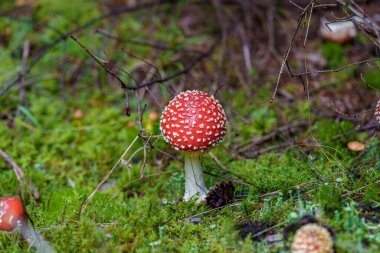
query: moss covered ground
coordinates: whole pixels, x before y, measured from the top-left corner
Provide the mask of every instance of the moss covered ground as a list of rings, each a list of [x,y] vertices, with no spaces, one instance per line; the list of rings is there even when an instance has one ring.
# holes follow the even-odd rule
[[[150,142],[144,155],[144,140],[140,134],[136,99],[130,94],[131,117],[123,112],[125,96],[115,80],[106,75],[73,40],[67,39],[56,45],[44,56],[25,78],[27,103],[20,103],[17,85],[0,98],[0,148],[22,168],[26,176],[39,191],[40,199],[34,199],[28,186],[19,184],[11,166],[0,158],[0,197],[22,195],[28,212],[38,232],[59,252],[289,252],[290,241],[282,240],[283,230],[306,214],[315,215],[320,222],[332,228],[338,252],[380,252],[379,218],[380,143],[377,132],[357,131],[357,124],[348,118],[338,120],[315,109],[319,102],[304,96],[287,107],[279,100],[269,103],[273,88],[270,82],[262,86],[257,80],[252,82],[253,95],[237,87],[221,88],[216,95],[225,108],[229,123],[226,139],[209,154],[205,154],[202,161],[205,172],[206,185],[210,187],[223,180],[233,180],[236,189],[234,199],[223,208],[212,209],[203,204],[180,201],[184,191],[183,156],[168,146],[160,136],[159,125],[160,109],[148,95],[142,97],[141,105],[147,105],[141,121]],[[28,40],[34,48],[42,48],[61,35],[53,27],[61,31],[67,31],[96,17],[102,13],[101,1],[60,1],[40,0],[33,3],[33,13],[21,18],[26,22],[4,17],[0,17],[0,48],[0,89],[22,71],[21,62],[24,41]],[[169,7],[162,7],[156,16],[137,12],[100,23],[96,26],[106,29],[110,26],[121,36],[129,38],[147,38],[158,41],[163,40],[173,47],[180,48],[207,40],[204,35],[184,38],[176,22],[185,3],[181,3],[173,13]],[[93,27],[75,34],[82,43],[102,57],[110,57],[124,69],[134,69],[142,61],[126,55],[125,49],[143,58],[156,59],[158,54],[153,49],[133,44],[118,44],[95,33]],[[4,252],[34,252],[16,231],[11,233],[0,232],[0,250]],[[251,148],[244,152],[237,151],[250,144],[252,139],[265,136],[282,126],[301,122],[306,122],[294,132],[285,131],[270,139],[268,144]],[[155,63],[164,74],[169,74],[182,66],[174,61],[175,52],[163,51]],[[332,73],[324,83],[325,89],[340,90],[353,76],[353,70],[338,74]],[[162,107],[172,98],[165,84],[156,84],[155,98]],[[242,236],[241,229],[249,221],[266,223],[261,229],[252,231],[249,236]],[[115,169],[81,214],[84,203],[103,178],[116,165]],[[346,148],[349,141],[358,141],[365,144],[365,150],[356,152]],[[213,62],[205,63],[204,70],[213,73],[218,61],[217,54]],[[283,88],[296,95],[299,84],[289,82]],[[13,1],[1,1],[0,6],[3,11],[13,10]],[[207,84],[186,87],[211,91]],[[376,88],[361,87],[375,98]],[[227,171],[215,163],[211,155],[215,156]],[[269,241],[269,235],[280,236],[278,241]],[[323,53],[329,57],[329,46],[325,46]],[[217,28],[210,26],[208,32],[213,34]],[[201,80],[199,70],[193,82]],[[121,74],[130,83],[134,83],[128,76]]]

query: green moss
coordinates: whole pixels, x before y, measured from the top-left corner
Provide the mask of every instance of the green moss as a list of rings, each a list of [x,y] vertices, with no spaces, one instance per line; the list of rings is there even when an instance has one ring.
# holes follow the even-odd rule
[[[159,111],[149,96],[141,102],[148,105],[142,119],[155,148],[147,149],[145,169],[141,171],[143,141],[138,139],[91,201],[84,213],[79,214],[83,204],[106,174],[110,171],[139,133],[135,99],[130,100],[132,117],[123,115],[124,95],[117,87],[119,83],[106,77],[104,71],[87,68],[90,58],[70,39],[53,47],[33,69],[27,80],[27,103],[16,117],[4,117],[13,114],[20,107],[18,90],[14,87],[6,96],[0,98],[0,146],[23,170],[39,191],[41,198],[36,201],[27,194],[29,189],[20,188],[11,166],[0,158],[0,197],[17,195],[22,190],[27,210],[37,229],[53,246],[58,252],[281,252],[285,250],[284,243],[270,244],[240,237],[235,225],[247,220],[264,221],[271,226],[270,233],[281,233],[287,225],[303,215],[317,213],[322,221],[337,231],[337,246],[340,252],[349,252],[351,248],[361,252],[379,252],[379,229],[360,210],[359,205],[375,207],[379,205],[378,191],[380,148],[379,139],[362,134],[343,135],[356,127],[352,122],[343,120],[338,122],[310,113],[310,102],[299,98],[291,107],[283,107],[280,102],[268,103],[273,90],[261,83],[251,99],[244,89],[221,89],[217,95],[231,117],[225,142],[211,150],[229,172],[224,171],[205,153],[202,162],[205,171],[206,183],[209,188],[222,179],[213,175],[235,180],[236,191],[233,203],[223,208],[213,210],[193,202],[178,202],[184,191],[183,157],[155,135],[159,135],[159,119],[149,122],[149,112]],[[60,36],[52,27],[67,31],[103,13],[102,1],[68,2],[44,0],[37,3],[32,19],[50,25],[42,27],[0,19],[0,30],[10,29],[8,46],[0,43],[0,88],[20,71],[20,58],[25,38],[29,38],[37,49]],[[133,13],[119,17],[113,31],[121,37],[162,41],[175,48],[201,43],[208,39],[203,36],[184,37],[177,24],[182,9],[180,4],[172,15],[164,19]],[[134,70],[141,61],[125,54],[123,45],[111,40],[103,44],[104,38],[89,29],[77,34],[78,38],[101,58],[116,60],[122,69]],[[283,133],[268,141],[252,147],[249,151],[264,150],[259,157],[249,159],[239,150],[241,143],[250,144],[252,139],[263,137],[283,124],[318,118],[308,130],[301,129],[294,133]],[[8,252],[33,252],[16,231],[12,233],[0,233],[0,250]],[[344,54],[346,49],[338,45],[326,44],[322,50],[331,67],[338,67],[348,62]],[[156,63],[161,72],[163,65],[168,74],[184,66],[174,61],[179,54],[172,51],[160,52]],[[338,74],[331,74],[325,88],[341,87],[352,74],[351,70]],[[143,59],[154,58],[151,48],[128,44],[127,49]],[[366,150],[361,153],[353,153],[345,146],[351,140],[359,140],[366,144]],[[155,86],[162,96],[159,102],[167,101],[172,97],[165,86]],[[217,69],[219,53],[215,53],[216,62],[208,62],[207,68],[213,71]],[[263,149],[288,142],[289,145],[269,151]],[[295,84],[289,83],[285,89],[296,94]],[[203,28],[215,33],[220,27],[211,25]],[[177,157],[178,161],[163,155],[160,149]],[[110,24],[105,21],[96,28],[108,29]],[[0,1],[1,8],[12,8],[11,4]],[[81,110],[83,117],[74,118],[75,110]],[[374,76],[370,73],[367,82],[374,85]],[[188,222],[191,217],[200,218],[200,223]],[[124,163],[139,149],[129,164]],[[134,81],[123,75],[129,85]],[[230,41],[231,45],[240,45],[238,41]],[[99,81],[102,85],[102,91],[97,86]],[[172,8],[162,10],[171,13]],[[79,65],[84,69],[77,73]],[[62,75],[65,80],[63,88]]]

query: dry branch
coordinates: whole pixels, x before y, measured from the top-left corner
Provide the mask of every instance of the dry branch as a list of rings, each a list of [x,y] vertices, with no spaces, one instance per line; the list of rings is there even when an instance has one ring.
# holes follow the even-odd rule
[[[164,83],[177,77],[188,73],[192,69],[199,63],[205,59],[211,56],[214,51],[217,44],[218,44],[219,40],[213,43],[209,50],[202,54],[198,56],[192,61],[188,64],[185,64],[185,68],[166,77],[160,78],[142,83],[135,86],[131,86],[126,84],[121,78],[103,63],[83,45],[73,36],[69,36],[92,58],[108,73],[113,77],[117,79],[123,89],[136,91],[142,88],[148,87],[158,83]]]
[[[49,51],[61,42],[66,40],[76,33],[88,28],[98,23],[99,22],[109,18],[144,9],[150,8],[158,4],[169,2],[168,0],[160,0],[151,2],[139,4],[135,6],[131,7],[127,6],[119,9],[116,11],[111,11],[105,14],[91,20],[82,25],[79,26],[68,32],[63,34],[52,42],[48,44],[44,47],[40,49],[36,56],[32,59],[23,72],[19,73],[18,77],[9,83],[5,85],[5,86],[0,92],[0,96],[5,95],[9,90],[11,88],[16,84],[22,80],[32,69],[45,55]]]
[[[299,130],[300,128],[305,127],[310,123],[306,121],[301,121],[292,124],[283,126],[278,128],[271,132],[263,136],[261,136],[254,138],[248,143],[241,145],[238,149],[240,154],[247,151],[258,145],[275,138],[279,135],[284,133],[286,132],[293,133]]]

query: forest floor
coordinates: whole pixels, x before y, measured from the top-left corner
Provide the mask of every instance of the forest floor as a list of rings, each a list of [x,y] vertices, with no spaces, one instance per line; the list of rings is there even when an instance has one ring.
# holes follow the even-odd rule
[[[27,0],[0,2],[0,149],[24,171],[25,177],[18,181],[11,164],[0,157],[0,197],[20,196],[37,231],[59,252],[289,252],[295,228],[306,214],[333,230],[336,252],[380,252],[380,152],[379,127],[374,116],[380,85],[379,52],[369,38],[360,32],[350,43],[338,44],[322,40],[318,32],[321,16],[341,11],[338,7],[316,9],[304,16],[301,29],[289,52],[288,65],[295,73],[314,72],[292,78],[285,66],[278,80],[283,59],[303,11],[286,1],[281,4],[248,4],[232,1],[180,1],[176,4],[163,2],[152,5],[143,1],[81,1]],[[162,110],[175,95],[186,89],[197,89],[215,95],[225,109],[228,121],[227,133],[223,142],[202,157],[206,185],[211,189],[219,182],[231,180],[235,188],[233,197],[223,206],[212,208],[194,200],[187,202],[181,201],[184,191],[183,155],[169,146],[160,135],[159,123]],[[16,230],[10,233],[0,232],[0,250],[6,252],[35,252]],[[375,0],[361,6],[371,15],[379,5]],[[278,81],[279,89],[270,103]],[[354,64],[369,59],[378,60]],[[300,6],[309,6],[305,0]],[[329,69],[337,71],[318,72]]]

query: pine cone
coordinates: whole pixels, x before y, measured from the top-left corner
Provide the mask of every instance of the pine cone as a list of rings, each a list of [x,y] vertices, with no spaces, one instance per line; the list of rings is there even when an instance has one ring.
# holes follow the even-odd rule
[[[258,241],[264,238],[264,236],[269,232],[264,233],[262,232],[268,228],[268,226],[267,222],[263,221],[253,221],[249,220],[237,225],[237,229],[239,230],[240,235],[243,239],[249,235],[251,236],[254,241]]]
[[[221,182],[217,183],[213,189],[208,192],[206,199],[206,204],[211,208],[217,208],[225,205],[231,201],[233,197],[235,189],[235,188],[230,180],[226,182]]]

